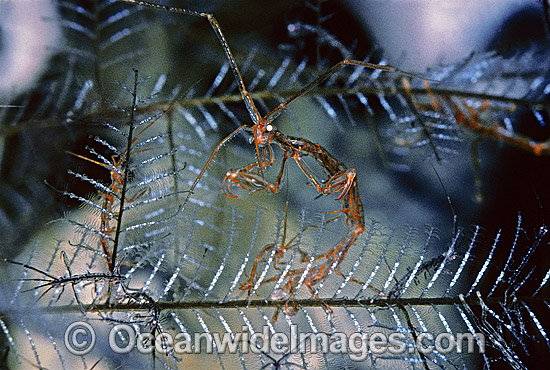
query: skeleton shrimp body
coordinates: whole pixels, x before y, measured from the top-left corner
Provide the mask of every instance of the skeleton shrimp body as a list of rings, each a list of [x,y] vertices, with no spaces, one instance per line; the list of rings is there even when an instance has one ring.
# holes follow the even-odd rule
[[[342,204],[341,209],[333,212],[327,212],[327,214],[336,214],[341,213],[344,217],[344,222],[348,229],[346,236],[335,246],[325,253],[315,257],[316,260],[324,258],[326,262],[313,267],[304,280],[304,284],[308,287],[311,292],[318,298],[314,289],[314,285],[325,278],[333,270],[342,276],[342,274],[338,269],[339,265],[343,260],[351,246],[357,241],[359,237],[365,230],[365,226],[363,205],[358,193],[358,186],[354,175],[351,183],[347,189],[340,196]],[[294,287],[299,283],[303,270],[289,271],[290,278],[283,289],[284,292],[292,295],[294,292]],[[334,176],[341,172],[333,173],[334,169],[342,167],[342,164],[338,162],[333,162],[337,167],[324,166],[325,171]],[[322,154],[324,159],[332,159],[325,150]],[[320,152],[315,152],[314,158]],[[326,184],[331,184],[329,180]]]
[[[349,230],[348,234],[345,239],[336,246],[322,256],[329,260],[341,262],[348,249],[358,238],[365,231],[364,212],[363,205],[358,193],[358,189],[355,170],[346,168],[342,163],[338,161],[320,145],[301,138],[286,136],[279,132],[275,139],[277,143],[286,153],[291,151],[290,157],[294,159],[320,193],[329,195],[334,192],[338,192],[342,193],[335,200],[342,200],[342,208],[332,214],[341,213],[345,216],[345,223]],[[324,186],[321,186],[303,165],[300,159],[305,156],[310,156],[317,162],[318,162],[328,178]]]
[[[314,293],[314,285],[326,277],[332,269],[341,274],[337,267],[344,258],[350,248],[365,230],[364,213],[363,205],[359,196],[355,170],[346,168],[344,164],[338,161],[320,145],[304,139],[285,135],[272,126],[269,130],[269,142],[273,142],[281,148],[284,153],[279,174],[274,184],[268,183],[260,173],[260,169],[265,169],[267,162],[270,166],[274,161],[266,161],[262,167],[257,163],[253,163],[240,169],[233,169],[228,172],[224,180],[224,192],[230,197],[236,197],[231,191],[231,186],[236,186],[251,192],[267,189],[274,193],[279,190],[280,184],[286,161],[290,158],[294,160],[309,180],[321,195],[329,195],[335,192],[339,194],[336,199],[342,201],[342,208],[329,214],[342,213],[348,232],[344,239],[325,253],[314,258],[317,259],[325,258],[326,262],[314,266],[304,279],[304,284]],[[293,270],[288,272],[289,278],[283,289],[283,295],[293,296],[295,288],[299,283],[304,270]],[[328,180],[319,181],[311,174],[302,162],[302,157],[311,157],[322,169]],[[251,291],[259,259],[263,256],[264,250],[256,260],[248,282],[242,285],[240,289]],[[276,264],[289,245],[279,247],[276,260]],[[272,153],[271,146],[261,147],[263,152]],[[272,244],[269,248],[276,247]]]

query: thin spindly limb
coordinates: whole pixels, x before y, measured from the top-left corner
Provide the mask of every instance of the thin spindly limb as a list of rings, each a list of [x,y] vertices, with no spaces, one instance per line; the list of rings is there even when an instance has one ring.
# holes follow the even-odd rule
[[[386,65],[381,65],[359,60],[347,59],[341,61],[322,74],[300,91],[282,103],[264,117],[265,121],[271,122],[279,115],[281,114],[286,107],[290,103],[311,91],[315,87],[325,80],[338,70],[343,67],[351,65],[391,72],[397,72],[414,77],[420,77],[420,76],[404,71],[392,66]]]
[[[239,196],[234,195],[231,190],[231,186],[237,186],[250,193],[263,190],[268,190],[274,193],[278,192],[280,188],[280,184],[284,170],[285,164],[289,154],[285,152],[282,160],[279,174],[274,184],[269,183],[260,173],[256,173],[256,169],[259,168],[258,163],[253,163],[240,169],[230,169],[225,176],[223,183],[223,190],[226,196],[235,199]],[[269,164],[271,165],[273,159]]]
[[[258,123],[258,121],[261,117],[251,97],[247,90],[236,62],[226,39],[222,32],[219,24],[213,15],[213,14],[195,11],[190,10],[178,7],[167,6],[144,1],[134,0],[119,0],[129,4],[142,6],[155,9],[197,17],[206,18],[210,24],[219,40],[226,55],[227,59],[234,74],[240,92],[250,116],[254,123]]]

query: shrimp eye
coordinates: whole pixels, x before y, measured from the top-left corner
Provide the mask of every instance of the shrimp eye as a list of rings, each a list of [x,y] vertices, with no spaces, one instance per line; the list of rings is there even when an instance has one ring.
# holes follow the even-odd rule
[[[266,130],[269,132],[273,131],[274,127],[273,125],[269,124],[266,126]]]

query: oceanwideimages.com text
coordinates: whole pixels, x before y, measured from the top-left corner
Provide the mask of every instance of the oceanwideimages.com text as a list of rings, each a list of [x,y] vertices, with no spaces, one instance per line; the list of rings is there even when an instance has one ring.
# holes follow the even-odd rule
[[[261,332],[252,332],[244,325],[241,332],[229,333],[170,333],[166,332],[158,334],[136,332],[134,326],[123,324],[112,326],[107,339],[109,346],[115,353],[126,354],[136,350],[145,354],[153,352],[178,355],[193,353],[197,354],[220,353],[269,353],[283,355],[287,353],[315,353],[348,354],[352,361],[364,361],[371,355],[392,355],[422,353],[485,353],[485,337],[479,333],[442,333],[435,335],[428,333],[419,333],[413,336],[398,332],[344,333],[340,332],[326,333],[321,332],[311,333],[299,332],[297,325],[291,325],[290,332],[275,332],[269,326],[265,326]],[[83,355],[90,352],[98,339],[94,329],[89,323],[79,321],[68,326],[65,332],[65,345],[70,352],[77,355]]]

